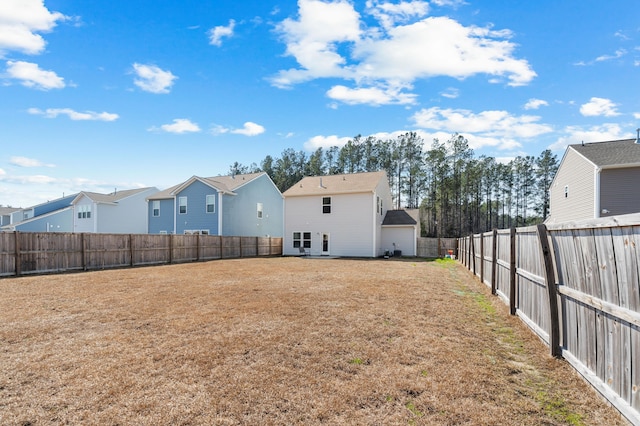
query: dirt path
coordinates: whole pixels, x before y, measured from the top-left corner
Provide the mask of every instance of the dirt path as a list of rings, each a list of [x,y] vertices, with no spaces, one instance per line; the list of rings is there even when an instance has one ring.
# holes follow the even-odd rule
[[[0,280],[0,425],[82,424],[219,425],[347,424],[352,425],[620,425],[627,424],[563,361],[551,358],[546,347],[496,298],[461,266],[451,262],[261,258]]]

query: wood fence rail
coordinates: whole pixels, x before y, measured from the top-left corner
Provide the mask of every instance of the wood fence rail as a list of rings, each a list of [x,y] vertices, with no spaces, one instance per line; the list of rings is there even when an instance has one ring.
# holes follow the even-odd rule
[[[282,238],[198,235],[120,234],[62,233],[0,232],[0,277],[99,269],[127,267],[245,257],[282,255]]]
[[[509,306],[512,315],[518,315],[549,347],[552,355],[565,358],[584,378],[606,398],[633,424],[640,425],[640,214],[635,214],[579,223],[500,230],[470,236],[459,240],[459,260]]]

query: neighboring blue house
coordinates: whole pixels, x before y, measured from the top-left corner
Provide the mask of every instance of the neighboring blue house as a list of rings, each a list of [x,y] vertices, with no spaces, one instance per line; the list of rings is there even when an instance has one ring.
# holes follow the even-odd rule
[[[182,183],[148,197],[148,233],[153,234],[173,233],[178,234],[203,234],[233,236],[262,236],[283,237],[283,196],[268,175],[263,172],[243,175],[210,177],[206,178],[194,176]]]
[[[73,232],[73,211],[72,202],[78,194],[73,194],[28,208],[22,209],[12,213],[10,223],[5,225],[0,228],[4,231],[37,232]]]

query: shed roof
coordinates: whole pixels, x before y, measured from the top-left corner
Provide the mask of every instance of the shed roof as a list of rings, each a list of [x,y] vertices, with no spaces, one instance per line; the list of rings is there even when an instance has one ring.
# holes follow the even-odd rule
[[[597,166],[602,167],[629,166],[640,165],[640,144],[636,143],[636,139],[627,139],[623,140],[577,144],[575,144],[569,146],[588,160]]]
[[[404,210],[387,210],[386,214],[382,224],[383,226],[400,225],[415,225],[417,224],[416,220],[409,215],[409,213]]]
[[[317,176],[305,177],[282,194],[286,197],[339,194],[354,193],[373,192],[378,185],[381,179],[386,179],[386,172],[381,171],[379,172],[371,172],[348,174]]]

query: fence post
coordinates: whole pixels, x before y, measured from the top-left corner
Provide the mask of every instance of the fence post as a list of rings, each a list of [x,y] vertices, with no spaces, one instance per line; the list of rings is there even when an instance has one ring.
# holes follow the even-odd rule
[[[86,249],[86,245],[85,234],[84,232],[80,234],[81,240],[81,257],[82,267],[85,272],[87,269]]]
[[[472,242],[473,244],[472,238],[472,234],[467,237],[468,242],[467,251],[467,261],[468,259],[467,266],[467,267],[470,272],[472,268],[471,264],[471,260]]]
[[[173,233],[168,235],[169,241],[169,250],[168,263],[171,264],[173,263],[173,245],[174,235]]]
[[[560,341],[559,337],[560,333],[557,292],[554,268],[547,233],[547,227],[543,224],[538,224],[537,230],[545,268],[545,279],[548,292],[550,319],[550,329],[549,342],[552,356],[557,357],[561,357],[562,353],[560,346]]]
[[[480,235],[480,282],[484,284],[484,235],[482,232]]]
[[[471,246],[471,254],[473,269],[473,274],[476,275],[476,262],[475,243],[475,238],[474,234],[471,234],[470,238]]]
[[[516,228],[512,227],[510,230],[510,293],[509,297],[510,301],[510,315],[516,315],[516,269],[517,265],[516,258]]]
[[[130,248],[129,246],[130,254],[130,266],[133,267],[134,265],[134,250],[133,243],[134,239],[133,234],[129,234],[129,242]]]
[[[20,244],[19,231],[14,231],[14,237],[15,259],[15,274],[16,276],[20,276],[22,271],[21,270],[21,265]]]
[[[196,261],[200,261],[201,240],[201,235],[199,234],[197,234],[196,249]]]
[[[497,280],[496,276],[497,268],[497,229],[494,228],[492,234],[493,241],[492,242],[492,269],[491,288],[491,292],[494,296],[497,292]]]

